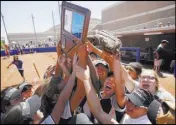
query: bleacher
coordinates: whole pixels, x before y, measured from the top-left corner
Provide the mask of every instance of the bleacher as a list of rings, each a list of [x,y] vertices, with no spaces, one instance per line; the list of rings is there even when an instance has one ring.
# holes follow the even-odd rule
[[[159,28],[161,24],[161,27],[170,27],[175,27],[175,16],[172,17],[166,18],[164,18],[160,19],[151,21],[144,23],[136,25],[131,26],[116,30],[112,31],[109,31],[114,34],[114,33],[118,32],[129,31],[141,30],[146,29],[152,29]],[[168,26],[168,22],[170,25]]]

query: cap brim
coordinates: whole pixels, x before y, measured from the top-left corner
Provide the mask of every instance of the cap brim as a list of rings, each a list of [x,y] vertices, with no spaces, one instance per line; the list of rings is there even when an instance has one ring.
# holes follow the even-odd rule
[[[152,123],[152,124],[156,124],[156,119],[158,112],[159,108],[161,105],[161,103],[156,100],[155,100],[149,105],[147,115],[149,119]]]
[[[105,62],[101,60],[94,60],[93,63],[96,67],[98,64],[101,64],[105,66],[107,66],[109,65]]]
[[[41,100],[39,96],[35,95],[32,96],[25,101],[30,105],[30,113],[31,117],[37,112],[41,105]]]
[[[135,105],[141,107],[139,106],[144,106],[142,102],[137,98],[136,97],[136,96],[131,93],[132,94],[126,94],[126,95],[131,102]]]

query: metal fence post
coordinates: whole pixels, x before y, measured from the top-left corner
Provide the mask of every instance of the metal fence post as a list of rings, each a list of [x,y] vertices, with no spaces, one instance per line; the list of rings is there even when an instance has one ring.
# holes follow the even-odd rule
[[[139,62],[140,62],[140,48],[137,48],[136,51],[136,61]]]

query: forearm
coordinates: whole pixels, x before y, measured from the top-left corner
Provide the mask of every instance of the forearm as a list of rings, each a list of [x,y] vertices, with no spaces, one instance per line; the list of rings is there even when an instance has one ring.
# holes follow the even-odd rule
[[[55,76],[53,77],[59,77],[60,76],[61,78],[62,74],[62,70],[58,63],[59,62],[56,63]]]
[[[7,67],[11,66],[12,64],[11,62]]]
[[[116,84],[115,90],[116,98],[118,106],[120,106],[120,108],[124,108],[126,104],[126,99],[125,92],[125,88],[124,84]]]
[[[52,117],[56,124],[58,124],[60,120],[60,118],[64,111],[65,107],[66,104],[69,99],[70,96],[75,82],[74,83],[75,79],[75,73],[72,73],[72,74],[69,79],[68,82],[62,91],[53,110],[51,114]]]
[[[111,124],[115,123],[113,124],[117,123],[116,121],[103,111],[103,110],[100,103],[99,99],[96,95],[95,89],[94,88],[91,82],[91,79],[87,80],[86,80],[82,83],[84,83],[85,91],[88,102],[88,104],[90,108],[90,109],[94,116],[100,123],[107,124]]]
[[[122,70],[120,61],[114,62],[117,64],[113,66],[115,67],[114,68],[115,72],[114,70],[115,82],[115,91],[117,103],[121,108],[124,108],[125,106],[126,101],[125,92],[125,87],[124,83],[125,85],[122,75],[122,71],[121,73]]]
[[[97,96],[94,88],[91,82],[91,79],[87,80],[86,80],[82,83],[84,83],[85,92],[87,97],[88,102],[93,102],[95,103],[90,103],[90,107],[95,113],[95,114],[101,111],[101,105],[99,100]]]
[[[69,98],[72,92],[73,88],[75,84],[75,81],[76,75],[74,71],[69,78],[69,79],[66,85],[62,91],[59,97],[59,98],[63,98],[61,99],[66,102],[68,99],[69,101]]]
[[[70,73],[66,67],[67,66],[62,65],[61,67],[63,71],[63,72],[68,78],[70,75]]]

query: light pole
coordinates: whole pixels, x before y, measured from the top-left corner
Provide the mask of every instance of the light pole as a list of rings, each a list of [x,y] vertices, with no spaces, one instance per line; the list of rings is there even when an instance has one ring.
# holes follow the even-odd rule
[[[36,42],[35,47],[37,43],[38,42],[36,32],[34,22],[34,17],[32,13],[31,16],[32,14],[32,19],[34,31]]]
[[[55,40],[57,40],[56,30],[54,20],[54,14],[52,10],[52,14],[53,24],[54,32]]]
[[[58,5],[59,13],[59,18],[61,24],[61,8],[60,1],[58,1]]]
[[[7,38],[8,41],[6,42],[9,42],[10,45],[9,37],[7,31],[5,23],[3,14],[2,13],[1,11],[1,18],[2,16],[3,23],[5,30]]]

